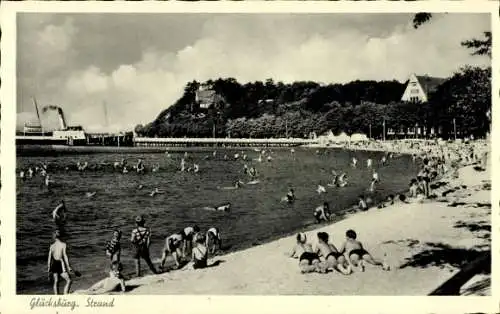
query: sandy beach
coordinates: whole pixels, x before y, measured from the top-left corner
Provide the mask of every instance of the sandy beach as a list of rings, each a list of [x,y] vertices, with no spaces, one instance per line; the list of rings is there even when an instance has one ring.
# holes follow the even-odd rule
[[[342,243],[346,229],[354,229],[358,234],[358,238],[372,255],[388,262],[392,269],[388,272],[368,265],[365,272],[356,272],[348,276],[333,272],[325,274],[300,274],[297,260],[285,255],[295,244],[295,237],[291,236],[249,249],[211,258],[208,262],[218,264],[203,270],[193,270],[189,265],[179,270],[127,280],[128,294],[200,294],[215,295],[219,294],[282,295],[426,295],[457,273],[459,269],[477,257],[480,252],[491,250],[491,234],[490,171],[476,171],[471,165],[459,169],[457,178],[448,178],[446,187],[441,187],[441,191],[452,188],[457,190],[435,200],[423,203],[397,204],[382,209],[374,208],[367,211],[353,214],[342,220],[306,233],[309,240],[314,245],[317,231],[329,232],[332,242],[338,247]],[[462,289],[460,293],[468,295],[490,295],[490,274],[474,276]],[[75,293],[88,293],[88,291],[78,291]]]

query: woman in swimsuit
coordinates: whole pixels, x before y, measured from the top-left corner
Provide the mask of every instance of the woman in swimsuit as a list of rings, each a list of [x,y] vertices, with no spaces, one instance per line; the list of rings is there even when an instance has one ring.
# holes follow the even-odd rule
[[[295,258],[299,258],[299,267],[302,273],[320,272],[320,260],[318,254],[314,252],[310,244],[306,243],[307,239],[305,233],[299,233],[296,238],[297,242],[289,254],[290,257]]]
[[[365,250],[361,242],[356,240],[357,236],[356,232],[353,230],[348,230],[346,233],[346,239],[340,250],[341,254],[347,253],[349,258],[349,262],[353,267],[364,271],[364,263],[365,261],[372,265],[379,266],[384,270],[390,270],[390,267],[384,262],[373,258],[369,252]]]
[[[350,265],[346,265],[347,262],[342,253],[339,252],[333,244],[329,243],[329,235],[325,232],[318,232],[317,236],[318,238],[318,244],[316,252],[319,256],[323,258],[326,267],[322,270],[325,272],[329,269],[335,269],[345,275],[349,275],[352,271]]]

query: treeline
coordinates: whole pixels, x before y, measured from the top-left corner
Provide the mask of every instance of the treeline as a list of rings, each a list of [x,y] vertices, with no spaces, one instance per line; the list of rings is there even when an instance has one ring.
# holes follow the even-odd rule
[[[446,81],[431,94],[427,103],[412,103],[400,101],[406,86],[396,81],[356,81],[345,84],[333,84],[325,85],[314,82],[298,82],[287,84],[270,80],[241,84],[232,78],[212,80],[202,83],[195,81],[190,82],[186,85],[183,96],[174,104],[166,109],[152,122],[144,126],[139,125],[134,129],[139,136],[158,137],[246,137],[258,138],[281,137],[306,137],[312,132],[322,134],[330,130],[335,134],[342,132],[371,134],[372,138],[382,138],[384,129],[383,124],[385,120],[386,129],[406,131],[417,126],[421,128],[425,126],[428,134],[432,128],[439,131],[442,137],[452,137],[456,126],[458,134],[465,136],[484,137],[490,127],[488,116],[491,106],[491,69],[465,67]],[[196,92],[201,86],[214,90],[216,94],[212,107],[203,110],[196,101]]]

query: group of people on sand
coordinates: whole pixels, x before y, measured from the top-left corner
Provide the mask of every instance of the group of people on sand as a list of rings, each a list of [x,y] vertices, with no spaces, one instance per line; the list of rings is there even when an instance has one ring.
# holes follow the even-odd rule
[[[172,269],[180,268],[190,261],[194,270],[209,267],[207,259],[221,249],[222,243],[221,233],[217,227],[211,227],[203,234],[198,226],[187,227],[180,231],[166,237],[159,269],[155,267],[150,257],[151,231],[145,224],[144,216],[136,216],[135,221],[136,226],[131,233],[130,242],[133,247],[133,255],[136,276],[141,276],[141,258],[155,275],[169,270],[165,267],[168,256],[172,256],[175,264]],[[54,294],[59,294],[59,282],[62,278],[65,282],[63,293],[68,295],[72,281],[71,274],[80,276],[80,272],[73,272],[67,253],[67,245],[63,238],[62,226],[60,224],[58,229],[53,234],[54,240],[49,249],[47,269],[49,276],[53,281]],[[109,276],[95,284],[88,291],[92,293],[106,293],[114,291],[120,288],[122,292],[126,291],[125,278],[123,274],[122,253],[122,248],[121,244],[122,234],[121,230],[115,229],[111,238],[106,244],[104,249],[109,261]],[[64,202],[57,212],[59,218],[65,210]]]
[[[355,269],[364,273],[365,267],[365,263],[380,267],[384,270],[390,270],[390,266],[386,263],[380,260],[376,259],[364,248],[362,243],[357,238],[357,233],[353,230],[346,230],[345,239],[339,250],[331,242],[328,233],[324,232],[317,232],[317,244],[314,246],[307,241],[307,237],[305,233],[298,233],[296,237],[296,243],[288,255],[299,260],[299,268],[302,273],[309,273],[313,272],[324,273],[331,271],[337,271],[345,275],[350,275]]]

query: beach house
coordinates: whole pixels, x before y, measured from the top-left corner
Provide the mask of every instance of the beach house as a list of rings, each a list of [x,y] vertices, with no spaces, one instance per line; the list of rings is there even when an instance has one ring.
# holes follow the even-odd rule
[[[427,76],[428,75],[420,76],[413,73],[410,76],[407,82],[405,91],[402,96],[401,101],[412,102],[427,102],[430,94],[436,90],[440,85],[446,81],[446,79]]]

